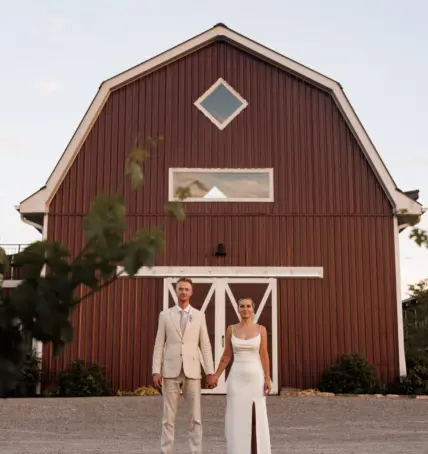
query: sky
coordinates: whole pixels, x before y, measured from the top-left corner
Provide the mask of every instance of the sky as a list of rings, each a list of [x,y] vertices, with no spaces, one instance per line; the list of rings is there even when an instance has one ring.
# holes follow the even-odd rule
[[[341,83],[345,92],[398,186],[403,190],[420,189],[420,201],[428,207],[428,153],[426,140],[428,93],[425,83],[428,77],[428,2],[417,0],[408,3],[403,0],[360,0],[356,2],[337,0],[240,0],[219,0],[212,2],[165,0],[161,2],[138,0],[76,0],[69,2],[55,0],[0,0],[0,48],[1,66],[0,81],[0,244],[28,243],[41,238],[36,230],[22,222],[14,207],[22,200],[43,186],[65,148],[102,81],[172,47],[221,22],[240,33]],[[428,250],[418,248],[405,231],[400,238],[402,295],[406,296],[408,285],[428,277]],[[420,225],[428,229],[428,213]]]

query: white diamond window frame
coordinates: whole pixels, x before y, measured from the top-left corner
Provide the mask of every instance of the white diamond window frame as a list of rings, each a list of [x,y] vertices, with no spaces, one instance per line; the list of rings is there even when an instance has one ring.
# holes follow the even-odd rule
[[[248,102],[231,86],[222,78],[219,78],[211,87],[194,102],[194,105],[219,129],[222,130],[228,126],[233,120],[235,118],[248,106]],[[242,103],[225,121],[221,123],[212,115],[209,112],[202,104],[204,100],[214,92],[222,84],[234,97]]]

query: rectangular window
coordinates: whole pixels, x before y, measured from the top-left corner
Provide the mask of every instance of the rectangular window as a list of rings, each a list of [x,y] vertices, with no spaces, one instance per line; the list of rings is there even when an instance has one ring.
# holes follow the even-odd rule
[[[190,186],[191,195],[183,200],[186,202],[273,202],[274,198],[273,193],[273,169],[204,169],[172,168],[169,172],[169,201],[178,200],[179,189]]]

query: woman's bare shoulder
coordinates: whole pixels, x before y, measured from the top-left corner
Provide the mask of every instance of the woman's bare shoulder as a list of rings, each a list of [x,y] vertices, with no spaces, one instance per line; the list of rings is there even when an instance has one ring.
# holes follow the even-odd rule
[[[267,330],[265,326],[258,324],[258,326],[261,334],[262,333],[267,333]]]

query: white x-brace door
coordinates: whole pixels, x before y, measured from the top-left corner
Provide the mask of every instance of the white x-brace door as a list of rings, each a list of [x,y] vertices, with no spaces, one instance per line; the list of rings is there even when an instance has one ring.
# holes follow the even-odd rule
[[[260,301],[255,300],[256,308],[255,322],[257,322],[265,309],[269,297],[271,302],[271,341],[270,356],[272,375],[272,394],[278,393],[278,364],[277,333],[277,280],[273,278],[194,278],[194,296],[197,292],[197,285],[204,286],[204,291],[191,301],[197,308],[206,314],[209,330],[213,326],[215,331],[211,333],[211,338],[215,367],[217,367],[224,350],[224,345],[226,330],[226,317],[227,305],[231,305],[236,315],[236,319],[232,323],[237,323],[240,319],[238,310],[237,299],[233,292],[231,287],[235,284],[245,285],[248,289],[246,296],[251,296],[251,285],[256,284],[266,284],[266,288]],[[177,296],[174,288],[178,278],[164,278],[164,310],[177,302]],[[226,394],[226,374],[224,373],[220,379],[218,387],[213,390],[201,390],[205,394]]]

